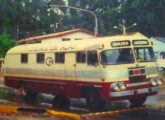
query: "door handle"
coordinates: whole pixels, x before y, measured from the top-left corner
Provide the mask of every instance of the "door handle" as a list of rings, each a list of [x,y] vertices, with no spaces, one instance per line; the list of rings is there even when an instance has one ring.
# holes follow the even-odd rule
[[[76,67],[76,64],[73,64],[74,67]]]

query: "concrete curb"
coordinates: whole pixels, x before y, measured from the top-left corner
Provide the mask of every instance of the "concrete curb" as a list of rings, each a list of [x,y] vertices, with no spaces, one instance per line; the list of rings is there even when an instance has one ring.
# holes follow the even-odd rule
[[[28,108],[24,108],[14,107],[4,106],[0,106],[0,113],[20,113],[18,112],[22,113],[21,112],[31,113],[42,114],[46,113],[50,115],[57,116],[66,117],[73,118],[77,120],[80,120],[81,118],[81,116],[77,114],[63,112],[59,112],[52,110],[46,109],[42,109]]]

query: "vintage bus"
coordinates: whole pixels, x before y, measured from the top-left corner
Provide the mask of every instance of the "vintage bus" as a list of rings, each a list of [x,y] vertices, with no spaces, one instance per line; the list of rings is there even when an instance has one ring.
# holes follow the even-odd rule
[[[148,38],[139,33],[135,34],[125,35],[120,35],[87,39],[81,39],[77,40],[73,39],[57,40],[31,44],[27,44],[19,45],[9,50],[6,54],[4,67],[5,73],[4,77],[6,86],[19,89],[26,100],[34,102],[38,93],[46,93],[55,95],[53,106],[67,108],[70,106],[70,102],[68,98],[86,98],[87,106],[91,109],[104,109],[105,101],[128,100],[134,105],[141,105],[146,101],[147,96],[156,95],[162,84],[162,81],[158,77],[158,73],[153,50],[152,45]]]

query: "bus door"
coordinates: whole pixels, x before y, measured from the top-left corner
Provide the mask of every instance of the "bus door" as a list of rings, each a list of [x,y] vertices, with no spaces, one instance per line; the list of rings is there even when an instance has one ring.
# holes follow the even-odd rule
[[[67,91],[66,89],[67,93],[67,96],[74,98],[76,98],[80,97],[80,88],[77,84],[76,71],[76,62],[75,58],[76,54],[71,52],[70,53],[66,53],[65,56],[65,65],[66,77],[68,81],[67,84]]]
[[[100,80],[100,73],[99,69],[100,71],[98,64],[98,60],[97,51],[80,51],[82,52],[77,52],[76,55],[76,76],[79,80],[84,81],[86,81],[88,85],[88,81],[92,81],[92,82],[99,78]]]
[[[99,64],[97,51],[87,51],[87,69],[88,73],[87,71],[88,77],[88,79],[91,81],[96,81],[94,82],[100,81],[102,74],[101,76],[100,68]]]
[[[76,74],[75,68],[76,70],[75,63],[75,53],[70,53],[72,52],[68,53],[65,53],[65,69],[66,73],[65,71],[66,77],[67,77],[73,80],[74,78],[75,80]]]

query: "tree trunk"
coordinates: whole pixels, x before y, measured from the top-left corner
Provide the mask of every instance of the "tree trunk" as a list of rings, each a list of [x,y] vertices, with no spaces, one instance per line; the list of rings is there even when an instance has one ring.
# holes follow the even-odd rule
[[[18,40],[19,38],[19,22],[17,22],[16,25],[16,30],[15,39]]]

